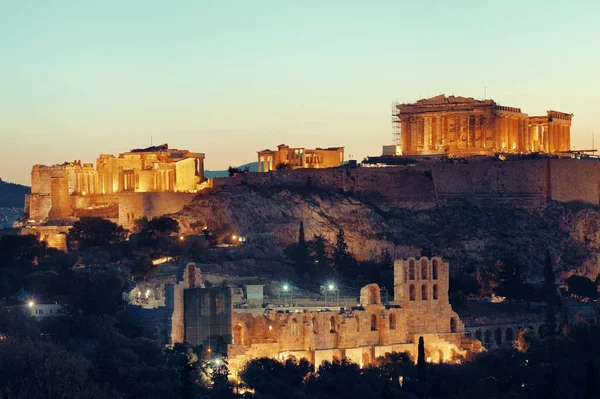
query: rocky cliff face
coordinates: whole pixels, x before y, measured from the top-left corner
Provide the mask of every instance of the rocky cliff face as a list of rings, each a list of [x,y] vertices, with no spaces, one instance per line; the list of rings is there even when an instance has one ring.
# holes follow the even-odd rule
[[[326,236],[333,242],[338,229],[343,229],[351,252],[360,260],[372,259],[385,247],[397,257],[418,255],[423,251],[442,256],[449,261],[453,270],[472,271],[476,265],[484,267],[493,265],[498,259],[508,255],[517,256],[531,276],[540,276],[545,255],[548,250],[556,261],[558,271],[566,275],[575,271],[595,279],[600,269],[600,209],[591,205],[551,203],[541,212],[509,207],[483,208],[468,204],[445,206],[429,209],[410,209],[378,206],[380,193],[354,194],[332,189],[278,185],[274,186],[239,184],[200,193],[189,206],[175,216],[186,234],[199,233],[205,226],[212,230],[249,237],[249,244],[268,241],[274,259],[283,259],[280,250],[297,241],[299,222],[303,220],[307,240],[318,234]],[[381,193],[385,193],[387,187],[380,187]]]

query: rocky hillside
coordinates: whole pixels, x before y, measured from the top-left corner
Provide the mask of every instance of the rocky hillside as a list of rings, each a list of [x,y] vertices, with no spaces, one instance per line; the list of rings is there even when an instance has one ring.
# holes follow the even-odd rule
[[[377,193],[353,194],[313,187],[275,186],[256,186],[242,184],[200,193],[192,203],[176,216],[186,233],[198,233],[205,226],[212,230],[249,237],[251,243],[268,241],[283,249],[297,240],[299,222],[303,219],[307,240],[318,234],[323,234],[333,241],[335,234],[340,228],[344,230],[350,251],[359,259],[368,259],[379,253],[384,246],[398,257],[417,255],[423,251],[443,256],[450,262],[453,270],[470,272],[478,265],[484,267],[493,265],[498,259],[508,255],[516,255],[532,277],[540,276],[545,254],[548,249],[557,262],[558,271],[566,275],[575,271],[595,279],[600,271],[600,208],[574,203],[565,204],[550,202],[545,210],[537,212],[507,207],[488,208],[471,205],[455,205],[423,210],[414,210],[390,207],[380,208]],[[272,255],[280,259],[282,253],[278,251]]]

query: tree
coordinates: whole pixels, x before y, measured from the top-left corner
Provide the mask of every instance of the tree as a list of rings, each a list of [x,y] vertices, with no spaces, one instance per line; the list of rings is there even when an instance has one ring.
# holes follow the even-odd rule
[[[556,315],[555,306],[557,303],[558,298],[555,286],[555,276],[553,270],[553,265],[549,250],[546,254],[544,268],[544,284],[543,291],[547,305],[545,313],[545,324],[544,328],[546,335],[554,336],[556,332]]]
[[[179,233],[180,229],[179,222],[171,217],[165,216],[159,216],[161,217],[156,217],[150,220],[147,225],[147,231],[152,234],[159,235],[171,235]]]
[[[147,256],[138,256],[134,261],[131,267],[132,274],[137,278],[144,277],[153,269],[153,264],[151,259]]]
[[[74,223],[72,228],[68,231],[68,240],[71,245],[75,244],[80,251],[95,246],[108,246],[125,240],[128,232],[122,227],[107,219],[96,217],[84,217]]]
[[[228,175],[229,177],[233,177],[239,173],[239,169],[237,167],[229,166],[228,169]]]
[[[418,346],[417,370],[419,380],[423,382],[426,378],[426,363],[424,343],[424,338],[421,336],[419,337]]]
[[[387,248],[383,248],[381,251],[379,264],[380,262],[381,269],[393,269],[394,265],[394,261],[392,257],[392,256]]]
[[[593,299],[598,299],[598,294],[596,284],[588,278],[582,276],[572,275],[566,281],[568,285],[568,289],[570,293],[579,297]]]
[[[592,359],[589,364],[586,376],[586,387],[584,397],[584,399],[589,399],[598,398],[600,395],[600,391],[598,385],[596,368],[595,363]]]
[[[316,235],[309,241],[307,246],[309,257],[308,261],[310,266],[309,268],[311,277],[321,278],[331,272],[331,257],[330,259],[331,244],[329,240],[322,235]]]
[[[308,252],[307,245],[305,239],[304,228],[303,221],[300,221],[298,240],[298,245],[295,257],[296,266],[298,271],[302,271],[306,269],[308,258]]]
[[[335,270],[341,273],[348,272],[351,267],[350,263],[353,259],[351,255],[348,250],[348,246],[345,240],[345,235],[344,231],[340,228],[336,236],[336,242],[334,246],[333,255],[333,266]]]
[[[496,290],[496,294],[507,298],[509,303],[509,307],[512,306],[513,300],[522,300],[525,296],[525,291],[526,287],[524,283],[524,279],[521,271],[520,264],[514,259],[508,258],[504,260],[497,262],[496,267],[497,273],[498,286]]]

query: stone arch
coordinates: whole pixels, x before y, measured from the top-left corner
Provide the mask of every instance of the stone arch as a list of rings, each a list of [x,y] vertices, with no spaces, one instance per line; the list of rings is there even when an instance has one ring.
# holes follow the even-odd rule
[[[415,280],[415,261],[414,259],[410,259],[409,262],[409,280]]]
[[[331,333],[335,333],[336,331],[336,321],[334,316],[331,316],[329,322],[330,320],[330,331]]]
[[[439,285],[435,284],[433,286],[433,300],[438,300],[439,296],[438,291],[438,286]]]
[[[318,322],[317,317],[312,317],[311,322],[312,327],[313,331],[314,334],[318,334]]]
[[[240,323],[238,323],[234,326],[232,334],[233,338],[233,344],[240,345],[244,345],[245,339],[245,330],[244,326]]]
[[[355,316],[356,327],[356,331],[359,332],[360,332],[360,316],[358,315]]]
[[[391,330],[395,330],[396,328],[396,315],[393,313],[392,312],[389,316],[389,329]]]
[[[505,341],[508,342],[512,342],[514,339],[514,334],[513,329],[509,327],[509,328],[506,329],[505,338],[506,338]]]
[[[421,300],[428,300],[428,292],[426,284],[423,284],[421,287]]]
[[[432,262],[432,278],[433,280],[437,280],[438,278],[438,266],[439,262],[438,259],[433,259]]]
[[[456,318],[452,317],[450,319],[450,332],[452,333],[456,333],[457,331],[457,323]]]
[[[496,345],[500,346],[502,343],[502,330],[499,328],[498,327],[495,331],[494,336]]]
[[[409,297],[410,301],[415,301],[416,299],[416,290],[414,284],[411,284],[409,287]]]
[[[381,300],[380,289],[378,285],[374,283],[363,286],[360,291],[360,302],[363,306],[367,305],[380,304]]]
[[[486,329],[484,335],[484,341],[487,345],[488,344],[491,342],[491,331]]]
[[[370,319],[371,331],[377,331],[377,316],[374,314],[372,314]]]
[[[299,329],[297,320],[294,317],[291,322],[291,334],[293,337],[297,337],[299,333]]]
[[[428,273],[427,267],[428,269],[428,262],[426,258],[421,258],[420,262],[421,278],[422,280],[426,280],[427,278]]]
[[[482,338],[482,334],[481,330],[476,330],[475,335],[475,339],[480,340],[478,341],[483,341]]]

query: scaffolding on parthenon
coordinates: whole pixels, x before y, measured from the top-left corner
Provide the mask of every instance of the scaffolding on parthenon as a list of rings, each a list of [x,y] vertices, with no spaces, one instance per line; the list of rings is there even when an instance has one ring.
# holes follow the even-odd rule
[[[401,132],[401,127],[399,111],[397,107],[398,103],[397,101],[392,104],[392,142],[394,145],[401,146],[401,139],[402,141]]]

